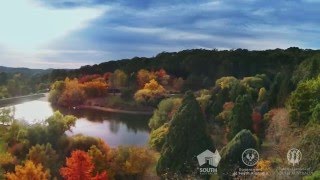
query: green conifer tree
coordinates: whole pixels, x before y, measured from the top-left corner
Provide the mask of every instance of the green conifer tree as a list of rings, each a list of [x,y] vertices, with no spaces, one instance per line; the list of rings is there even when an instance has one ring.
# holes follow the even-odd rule
[[[159,160],[156,168],[158,175],[162,175],[166,173],[179,174],[189,174],[195,171],[195,170],[198,165],[196,158],[197,154],[198,155],[207,149],[214,152],[215,148],[211,139],[207,132],[206,122],[204,118],[199,105],[194,96],[191,92],[187,92],[182,102],[181,106],[173,118],[170,124],[168,134],[161,152],[161,156]]]

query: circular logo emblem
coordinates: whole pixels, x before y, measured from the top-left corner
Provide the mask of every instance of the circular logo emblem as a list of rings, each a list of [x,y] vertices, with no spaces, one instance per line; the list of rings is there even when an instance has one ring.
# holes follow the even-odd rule
[[[289,164],[292,164],[294,166],[300,162],[302,158],[302,154],[300,150],[295,148],[290,149],[287,153],[287,157]]]
[[[252,166],[256,165],[259,160],[259,155],[258,151],[254,150],[256,149],[248,148],[250,149],[246,149],[242,154],[242,160],[244,164],[248,166]]]

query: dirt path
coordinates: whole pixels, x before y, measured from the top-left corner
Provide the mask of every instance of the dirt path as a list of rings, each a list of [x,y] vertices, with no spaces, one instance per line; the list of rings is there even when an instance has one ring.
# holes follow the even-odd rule
[[[79,105],[81,106],[77,106],[76,108],[81,109],[89,109],[102,111],[106,112],[123,113],[128,114],[145,115],[152,115],[153,113],[153,111],[137,111],[123,110],[110,108],[97,106]]]

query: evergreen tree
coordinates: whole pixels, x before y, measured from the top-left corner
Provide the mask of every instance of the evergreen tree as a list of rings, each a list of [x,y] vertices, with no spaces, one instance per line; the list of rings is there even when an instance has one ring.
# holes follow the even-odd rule
[[[226,88],[224,89],[219,89],[218,92],[214,92],[211,97],[209,101],[209,105],[206,107],[206,111],[207,117],[209,117],[211,119],[215,119],[216,116],[221,112],[222,112],[224,103],[228,101],[229,100],[228,96],[228,89]]]
[[[252,130],[253,124],[251,117],[252,112],[252,108],[250,102],[250,97],[246,95],[242,96],[238,96],[238,98],[237,98],[233,109],[232,110],[231,115],[229,121],[229,125],[230,131],[228,135],[228,139],[232,139],[237,133],[244,129]]]
[[[166,173],[170,174],[171,173],[184,174],[189,174],[194,171],[197,166],[197,161],[195,157],[207,149],[214,152],[215,148],[211,139],[207,132],[206,122],[204,118],[199,105],[194,96],[191,92],[187,92],[182,102],[181,106],[173,118],[169,127],[169,131],[162,149],[160,158],[156,168],[158,175],[162,175]]]
[[[221,159],[218,166],[218,173],[222,176],[221,179],[230,179],[233,172],[239,167],[247,167],[243,164],[242,159],[242,154],[246,149],[251,148],[258,150],[258,138],[252,134],[249,130],[243,129],[245,130],[240,131],[220,152],[221,156]]]

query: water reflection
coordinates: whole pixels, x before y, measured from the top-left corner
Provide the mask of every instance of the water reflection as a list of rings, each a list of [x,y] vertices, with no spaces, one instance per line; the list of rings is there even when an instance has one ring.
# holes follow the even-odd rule
[[[101,138],[107,142],[110,146],[127,145],[140,145],[142,146],[146,144],[149,135],[148,120],[151,116],[141,115],[134,115],[122,114],[110,113],[102,112],[94,110],[80,110],[66,109],[51,107],[50,103],[46,101],[36,101],[38,100],[15,105],[15,119],[23,119],[29,123],[33,123],[42,121],[52,115],[54,111],[58,110],[65,115],[69,114],[73,115],[77,117],[76,125],[72,128],[70,132],[67,132],[68,135],[72,135],[81,134]]]
[[[95,110],[79,110],[60,108],[54,107],[55,112],[57,110],[64,114],[70,114],[75,116],[79,119],[83,118],[90,121],[90,122],[94,122],[103,123],[101,122],[106,121],[110,122],[109,129],[110,127],[110,131],[117,133],[116,129],[120,128],[115,126],[126,126],[126,127],[130,133],[131,132],[137,133],[142,131],[145,132],[149,132],[148,123],[148,121],[150,117],[149,115],[133,115],[129,114],[113,113],[103,112]]]

